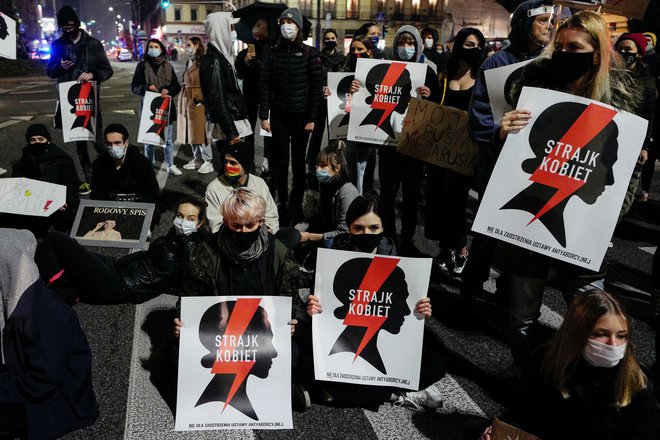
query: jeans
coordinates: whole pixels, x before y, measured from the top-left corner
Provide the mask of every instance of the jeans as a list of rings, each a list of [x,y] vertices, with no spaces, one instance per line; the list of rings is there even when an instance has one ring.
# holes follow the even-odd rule
[[[213,154],[212,149],[210,144],[203,145],[201,144],[191,144],[192,149],[193,157],[197,162],[203,161],[205,162],[213,160]]]
[[[173,145],[172,141],[173,135],[173,125],[169,124],[166,129],[165,137],[166,143],[164,150],[165,161],[168,167],[173,165]],[[152,164],[155,164],[154,145],[150,144],[144,144],[144,155],[150,160]]]

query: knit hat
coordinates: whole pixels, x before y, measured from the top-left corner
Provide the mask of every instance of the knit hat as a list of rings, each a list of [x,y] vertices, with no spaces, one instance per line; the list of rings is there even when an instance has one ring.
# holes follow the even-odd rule
[[[645,55],[646,50],[647,42],[643,34],[639,33],[625,33],[620,36],[615,45],[615,47],[618,47],[619,43],[624,40],[630,40],[634,42],[641,57]]]
[[[657,38],[655,34],[651,32],[645,32],[642,34],[646,37],[647,37],[651,38],[653,46],[655,47],[657,42]]]
[[[57,16],[58,25],[61,29],[62,26],[68,26],[72,25],[80,28],[81,23],[75,11],[71,6],[65,5],[58,11]]]
[[[253,168],[254,160],[254,145],[248,142],[242,141],[228,146],[225,150],[225,154],[228,154],[234,157],[241,165],[246,172],[250,172]]]
[[[297,25],[299,29],[303,30],[303,18],[301,12],[298,8],[288,8],[280,15],[279,19],[287,18],[293,21]]]
[[[46,138],[51,143],[51,135],[47,128],[44,124],[33,124],[28,127],[25,136],[26,142],[30,143],[30,138],[34,136],[42,136]]]

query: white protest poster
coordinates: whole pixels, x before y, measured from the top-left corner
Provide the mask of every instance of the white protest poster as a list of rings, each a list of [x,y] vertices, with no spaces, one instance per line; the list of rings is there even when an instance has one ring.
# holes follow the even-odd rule
[[[44,217],[48,217],[66,204],[66,186],[25,178],[4,178],[0,180],[0,212],[14,214]]]
[[[317,261],[314,292],[323,306],[323,312],[312,317],[312,329],[315,375],[317,380],[386,386],[417,390],[419,385],[424,321],[413,313],[417,302],[427,295],[432,259],[393,257],[356,252],[332,250],[319,248]]]
[[[344,73],[328,72],[327,86],[330,90],[331,94],[327,97],[327,107],[329,138],[330,140],[339,139],[346,139],[348,131],[348,126],[352,96],[350,92],[350,87],[354,77],[354,73]]]
[[[291,384],[291,338],[290,327],[287,323],[291,318],[291,297],[266,297],[215,296],[211,297],[181,297],[181,320],[184,324],[180,336],[177,403],[175,430],[252,429],[292,429]]]
[[[0,57],[16,60],[16,45],[17,41],[16,34],[16,22],[8,16],[0,12]]]
[[[59,100],[61,107],[61,111],[64,142],[83,141],[94,141],[96,138],[97,96],[97,83],[94,81],[84,81],[82,82],[72,81],[60,83],[58,86],[59,90]]]
[[[369,59],[359,58],[357,62],[355,77],[361,84],[359,91],[353,94],[347,139],[349,140],[381,145],[391,145],[396,146],[403,126],[403,122],[411,97],[417,97],[416,89],[425,83],[427,65],[423,63],[413,63],[375,59]]]
[[[524,87],[517,108],[530,110],[532,116],[528,125],[517,134],[509,134],[490,179],[475,219],[472,230],[557,259],[593,270],[598,270],[610,242],[628,185],[645,137],[647,121],[632,114],[616,110],[599,102],[551,90]]]
[[[147,144],[165,146],[166,142],[167,127],[169,123],[171,103],[171,97],[168,95],[163,98],[160,93],[146,91],[143,101],[137,142]]]
[[[513,106],[508,96],[514,81],[518,79],[522,72],[523,68],[533,60],[526,60],[517,63],[484,71],[485,79],[494,123],[499,126],[503,115],[507,112],[513,110]]]

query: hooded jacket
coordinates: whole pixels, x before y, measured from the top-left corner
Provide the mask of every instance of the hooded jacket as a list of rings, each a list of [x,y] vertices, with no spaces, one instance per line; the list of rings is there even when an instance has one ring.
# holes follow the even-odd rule
[[[422,62],[426,64],[423,55],[423,44],[421,36],[417,28],[411,25],[404,25],[397,31],[393,40],[392,53],[392,59],[396,61],[417,62]],[[397,44],[402,33],[408,33],[412,35],[415,41],[416,51],[412,60],[401,60],[397,52]],[[427,64],[427,69],[425,81],[425,86],[431,90],[431,93],[429,97],[425,99],[435,102],[439,102],[441,92],[439,82],[433,69]]]
[[[81,33],[79,41],[75,44],[65,36],[60,37],[51,44],[51,57],[48,63],[47,70],[48,77],[56,79],[58,83],[77,80],[81,73],[88,72],[92,74],[94,81],[101,82],[108,80],[113,74],[113,70],[107,58],[104,47],[101,42],[91,36],[81,29]],[[61,66],[61,60],[66,56],[70,57],[75,63],[75,67],[69,70],[64,70]]]
[[[98,409],[91,379],[91,351],[76,314],[71,308],[57,299],[56,295],[44,286],[34,261],[37,240],[26,230],[0,229],[0,286],[1,306],[0,331],[2,335],[3,361],[6,370],[0,371],[0,405],[24,405],[28,426],[27,439],[44,439],[57,438],[71,431],[92,425],[98,417]]]
[[[432,48],[426,48],[424,39],[422,39],[423,48],[423,53],[426,58],[434,63],[437,67],[437,71],[438,73],[442,71],[446,65],[446,61],[444,61],[439,53],[438,53],[436,48],[438,43],[439,37],[438,31],[436,29],[429,27],[422,29],[421,33],[422,37],[425,34],[431,32],[433,40],[433,44]]]

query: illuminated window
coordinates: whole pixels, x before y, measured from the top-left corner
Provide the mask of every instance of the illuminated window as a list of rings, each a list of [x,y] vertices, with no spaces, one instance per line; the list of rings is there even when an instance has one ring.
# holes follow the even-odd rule
[[[358,0],[346,0],[346,18],[359,18],[359,4]]]

